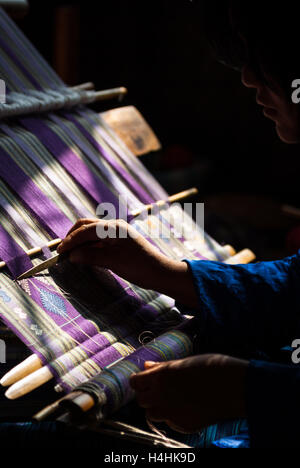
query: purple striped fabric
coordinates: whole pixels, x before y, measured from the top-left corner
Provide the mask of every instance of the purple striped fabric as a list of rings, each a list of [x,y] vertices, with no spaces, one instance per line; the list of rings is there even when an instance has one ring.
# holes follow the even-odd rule
[[[155,202],[151,197],[141,186],[134,178],[133,176],[118,164],[118,163],[96,140],[80,123],[71,113],[63,112],[63,115],[69,120],[74,123],[79,130],[85,137],[96,149],[109,164],[119,175],[128,185],[131,189],[138,197],[141,202],[145,204],[149,204]]]
[[[85,217],[90,217],[92,213],[86,208],[78,197],[74,195],[68,187],[56,174],[51,168],[51,165],[47,166],[44,162],[40,160],[30,146],[21,138],[16,134],[12,128],[5,124],[0,123],[0,129],[16,142],[24,152],[34,163],[48,178],[51,182],[57,189],[67,199],[73,210],[77,215],[78,218]]]
[[[21,169],[12,159],[6,151],[0,146],[0,154],[1,160],[0,171],[0,175],[4,180],[18,195],[26,207],[38,221],[43,228],[53,237],[57,237],[64,238],[68,230],[72,227],[72,223],[54,204],[51,200],[47,198],[31,179]]]
[[[128,204],[128,209],[133,210],[137,208],[137,198],[119,176],[108,167],[107,166],[91,146],[82,136],[74,124],[70,122],[72,127],[66,124],[68,120],[64,117],[58,116],[54,113],[50,113],[46,116],[53,121],[76,145],[82,152],[94,165],[100,172],[104,180],[106,180],[109,185],[113,186],[116,192],[122,194],[122,195]],[[141,206],[144,205],[140,202]]]
[[[75,115],[77,114],[84,118],[101,137],[118,155],[125,165],[139,182],[151,195],[153,200],[167,199],[169,194],[162,188],[154,177],[147,171],[138,158],[135,157],[131,158],[127,155],[122,146],[127,146],[121,141],[117,143],[118,138],[115,134],[116,141],[111,136],[107,130],[101,125],[105,125],[105,121],[102,121],[101,117],[87,108],[76,109]],[[95,122],[99,118],[99,123]],[[127,147],[127,151],[130,152],[130,151]]]
[[[0,257],[2,261],[5,261],[7,267],[13,276],[15,278],[24,272],[32,267],[32,263],[26,253],[14,240],[5,230],[0,224]]]
[[[118,213],[118,202],[117,198],[100,179],[96,177],[82,160],[48,127],[41,119],[29,118],[20,119],[21,124],[28,130],[34,134],[60,163],[77,182],[80,186],[92,199],[96,203],[108,202],[113,204]]]
[[[89,358],[102,367],[121,357],[121,353],[113,347],[111,342],[103,334],[99,333],[99,327],[88,317],[84,317],[75,309],[70,301],[68,301],[51,286],[44,281],[40,281],[38,277],[27,280],[20,281],[20,286],[26,291],[30,290],[30,296],[47,314],[62,331],[74,340],[73,350],[79,347],[86,355],[81,352],[81,361],[78,361],[79,364]],[[41,336],[41,341],[44,348],[50,351],[55,360],[53,363],[51,358],[43,362],[48,365],[55,376],[59,381],[59,376],[56,371],[57,365],[63,365],[65,369],[64,374],[70,372],[74,369],[74,362],[70,357],[64,346],[64,341],[63,337],[60,345],[59,335],[56,328],[55,334],[48,332]]]

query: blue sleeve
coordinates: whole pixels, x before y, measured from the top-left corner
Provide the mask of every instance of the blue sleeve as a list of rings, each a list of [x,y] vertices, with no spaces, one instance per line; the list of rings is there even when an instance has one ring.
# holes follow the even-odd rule
[[[300,407],[299,403],[300,385],[300,367],[293,365],[284,365],[259,361],[251,361],[247,372],[246,393],[246,403],[247,417],[250,439],[250,446],[254,448],[297,448],[299,445],[299,435]]]
[[[298,254],[281,260],[244,265],[230,265],[214,261],[198,260],[186,261],[191,271],[199,301],[198,314],[202,328],[212,348],[217,352],[219,344],[224,350],[224,343],[230,343],[233,349],[243,349],[260,350],[266,352],[277,350],[283,346],[290,345],[292,341],[300,336],[300,250]]]

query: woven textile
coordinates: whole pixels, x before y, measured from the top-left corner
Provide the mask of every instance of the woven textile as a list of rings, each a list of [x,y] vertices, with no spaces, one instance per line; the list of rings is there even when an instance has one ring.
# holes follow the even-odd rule
[[[154,355],[157,360],[181,357],[191,352],[191,342],[186,333],[170,332],[157,339],[156,344],[147,345],[140,350],[136,362],[134,353],[141,345],[139,337],[146,329],[151,337],[160,336],[162,331],[178,325],[185,320],[174,307],[174,300],[155,292],[143,290],[105,269],[76,267],[65,262],[46,273],[30,279],[18,282],[14,281],[17,276],[42,260],[44,256],[30,261],[24,250],[37,246],[43,246],[51,239],[65,236],[68,230],[79,217],[94,217],[97,204],[110,201],[116,208],[116,216],[120,216],[119,193],[128,203],[120,209],[131,211],[158,200],[167,198],[165,191],[98,115],[83,106],[69,107],[77,103],[74,99],[67,110],[3,119],[1,114],[7,116],[5,105],[0,104],[0,258],[6,262],[9,272],[0,272],[0,317],[21,339],[49,367],[61,389],[67,392],[100,373],[103,368],[127,355],[119,370],[123,375],[142,366],[144,360]],[[69,90],[2,10],[0,11],[0,61],[1,77],[6,83],[8,106],[21,106],[24,95],[36,100],[42,97],[68,95]],[[190,241],[184,233],[178,238],[175,234],[183,219],[181,208],[174,206],[144,220],[139,219],[133,224],[139,232],[146,234],[149,225],[158,227],[162,233],[160,238],[150,240],[165,254],[176,259],[208,258],[222,260],[229,255],[216,242],[193,225],[196,236]],[[92,381],[90,388],[94,385],[111,387],[107,374],[103,374],[104,383],[97,380]],[[169,239],[164,233],[170,230],[174,233]]]

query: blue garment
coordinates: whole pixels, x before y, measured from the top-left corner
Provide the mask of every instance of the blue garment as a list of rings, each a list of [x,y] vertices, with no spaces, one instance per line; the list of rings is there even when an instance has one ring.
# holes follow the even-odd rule
[[[199,321],[203,334],[205,352],[225,352],[246,357],[257,357],[251,360],[247,372],[246,393],[247,416],[251,447],[298,447],[300,432],[300,366],[292,364],[290,352],[286,364],[276,362],[281,347],[291,345],[294,339],[300,338],[300,251],[295,255],[281,260],[245,265],[229,265],[218,262],[206,261],[186,261],[191,271],[199,301]],[[269,356],[272,362],[267,361]]]

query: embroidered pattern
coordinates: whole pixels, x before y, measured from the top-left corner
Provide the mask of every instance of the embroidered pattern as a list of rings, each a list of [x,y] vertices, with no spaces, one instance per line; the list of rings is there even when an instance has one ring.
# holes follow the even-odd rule
[[[67,314],[66,307],[64,301],[59,297],[57,295],[45,290],[41,289],[40,291],[40,295],[43,306],[46,310],[62,317],[65,317]]]

